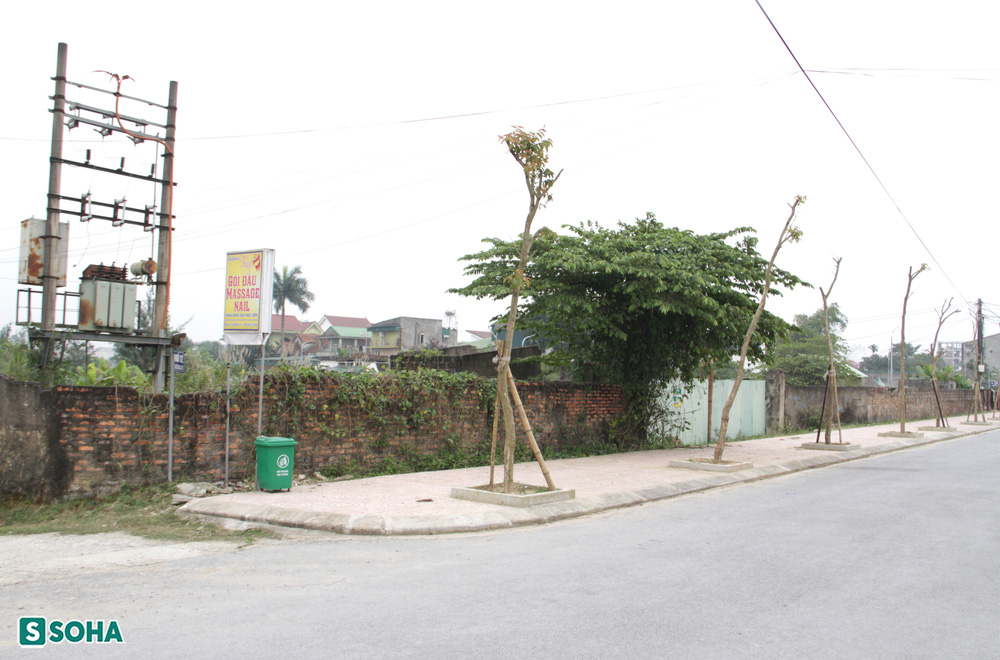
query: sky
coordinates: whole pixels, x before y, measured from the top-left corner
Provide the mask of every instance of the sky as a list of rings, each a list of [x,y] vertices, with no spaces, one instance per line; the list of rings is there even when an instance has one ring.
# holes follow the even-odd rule
[[[516,238],[529,204],[520,169],[496,138],[516,125],[549,133],[551,168],[564,171],[534,226],[556,229],[590,219],[608,227],[653,213],[665,224],[704,233],[749,226],[758,231],[761,252],[769,255],[796,195],[808,197],[797,219],[804,238],[781,249],[776,264],[814,285],[768,300],[767,309],[787,319],[822,308],[818,287],[829,288],[836,258],[843,259],[832,297],[850,320],[845,335],[856,359],[898,341],[908,269],[929,266],[914,282],[906,319],[906,340],[926,349],[934,338],[938,310],[949,298],[960,311],[941,328],[941,341],[971,340],[975,302],[984,300],[986,335],[1000,333],[1000,299],[994,283],[998,211],[992,196],[1000,177],[1000,54],[995,35],[1000,5],[984,0],[948,2],[853,0],[831,3],[760,0],[765,10],[850,137],[845,134],[753,0],[625,2],[611,4],[555,2],[392,2],[178,3],[165,12],[158,3],[18,3],[0,46],[5,101],[0,105],[0,325],[15,321],[20,220],[45,216],[53,82],[58,42],[69,45],[68,79],[113,90],[107,71],[128,77],[122,93],[165,104],[170,81],[178,81],[174,252],[170,319],[196,341],[221,339],[226,252],[273,247],[278,267],[300,265],[316,300],[299,318],[317,320],[323,315],[367,317],[372,323],[398,316],[438,318],[453,310],[459,330],[484,330],[504,305],[446,293],[467,282],[460,257],[480,250],[484,237]],[[88,264],[125,264],[156,256],[149,232],[69,217],[69,290]],[[155,143],[136,144],[79,126],[65,134],[64,158],[91,162],[146,173],[157,159]],[[158,192],[145,183],[64,167],[63,195],[158,204]],[[154,120],[160,110],[140,105],[127,110]],[[88,101],[109,106],[113,97],[89,94]],[[91,93],[71,87],[70,101]]]

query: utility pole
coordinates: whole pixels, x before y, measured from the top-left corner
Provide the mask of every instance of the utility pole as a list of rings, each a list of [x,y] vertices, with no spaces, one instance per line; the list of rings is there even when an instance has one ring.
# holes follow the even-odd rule
[[[25,250],[21,258],[27,264],[40,261],[34,274],[26,265],[27,275],[22,283],[42,287],[41,324],[33,323],[29,289],[28,318],[24,323],[18,315],[17,325],[28,325],[29,340],[41,346],[40,366],[45,367],[56,340],[102,341],[151,347],[156,351],[154,390],[159,391],[164,383],[162,354],[173,340],[165,335],[170,282],[174,149],[177,101],[177,82],[170,82],[169,106],[121,93],[121,84],[132,77],[106,72],[118,83],[114,91],[68,79],[68,45],[59,42],[52,111],[53,115],[46,214],[39,253]],[[141,227],[144,232],[159,231],[159,268],[152,258],[121,267],[93,264],[84,270],[85,280],[110,283],[113,301],[107,314],[97,315],[96,286],[80,293],[79,320],[77,324],[68,323],[65,296],[60,311],[58,286],[64,285],[66,274],[58,257],[66,252],[66,245],[59,242],[68,237],[68,223],[60,221],[64,216],[77,217],[82,223],[94,220],[109,221],[114,228]],[[122,155],[117,169],[92,160],[89,148],[83,160],[66,159],[63,154],[65,132],[80,127],[92,128],[104,138],[114,135],[125,136],[137,145],[147,141],[163,145],[165,178],[157,178],[155,163],[147,174],[126,165],[126,157]],[[154,205],[129,205],[125,198],[103,201],[91,198],[91,193],[67,196],[62,189],[62,170],[64,166],[88,170],[95,175],[120,177],[131,182],[142,181],[141,188],[155,195],[157,185],[161,186],[161,211]],[[154,327],[149,329],[135,328],[135,287],[143,284],[156,284]],[[122,112],[122,103],[141,104],[166,111],[167,123]],[[114,98],[113,109],[100,101],[102,94]],[[160,138],[156,129],[165,130],[165,138]]]
[[[47,335],[42,344],[42,365],[46,363],[50,353],[52,341],[49,335],[55,328],[56,301],[58,281],[58,275],[55,270],[56,241],[60,240],[59,229],[62,149],[63,145],[63,126],[65,117],[66,85],[68,47],[67,43],[58,43],[57,70],[55,81],[55,92],[53,98],[53,120],[51,136],[50,164],[45,233],[43,240],[43,253],[42,284],[43,290],[42,331]]]
[[[975,340],[976,354],[975,361],[972,409],[973,421],[979,421],[978,417],[981,410],[981,367],[983,359],[983,329],[982,302],[979,298],[977,305],[975,331],[976,336]],[[985,414],[983,414],[983,421],[985,422]]]
[[[980,372],[980,367],[983,363],[984,349],[984,321],[982,311],[982,300],[978,298],[977,305],[977,323],[976,327],[977,341],[977,353],[976,376],[977,380],[981,379]]]
[[[169,90],[164,145],[163,179],[168,183],[161,188],[161,208],[164,214],[160,223],[166,226],[164,231],[159,231],[158,250],[158,264],[155,297],[153,334],[157,337],[164,337],[169,303],[171,262],[172,258],[172,219],[173,173],[178,83],[171,80]],[[159,346],[157,352],[153,388],[156,392],[162,391],[164,374],[163,363],[165,350],[163,346]]]

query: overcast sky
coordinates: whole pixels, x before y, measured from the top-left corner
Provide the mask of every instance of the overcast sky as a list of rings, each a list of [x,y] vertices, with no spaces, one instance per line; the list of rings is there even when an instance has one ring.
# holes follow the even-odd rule
[[[928,347],[937,323],[934,309],[949,297],[964,310],[941,331],[944,342],[972,338],[970,307],[980,297],[986,302],[986,335],[1000,331],[995,267],[998,211],[992,194],[1000,180],[1000,51],[996,39],[1000,5],[984,0],[949,2],[850,0],[833,3],[761,0],[768,14],[892,196],[887,195],[801,72],[754,1],[577,3],[535,2],[228,3],[21,3],[6,11],[0,137],[4,222],[0,224],[0,325],[14,320],[20,220],[45,216],[52,95],[58,41],[69,43],[69,80],[97,86],[110,85],[105,70],[131,77],[122,92],[165,104],[170,80],[179,82],[176,160],[176,223],[171,319],[197,341],[222,337],[225,252],[274,247],[277,265],[300,265],[317,300],[303,317],[366,316],[372,323],[400,315],[437,318],[455,309],[459,329],[484,329],[502,307],[445,293],[465,282],[459,257],[478,250],[485,236],[515,237],[522,226],[528,200],[519,168],[496,138],[514,125],[549,130],[552,168],[565,170],[535,225],[555,228],[591,219],[607,226],[652,212],[666,224],[705,233],[752,225],[769,255],[795,195],[809,197],[799,217],[804,239],[781,250],[777,264],[817,286],[829,286],[835,256],[844,258],[833,296],[850,320],[846,336],[858,358],[898,337],[908,267],[930,266],[915,282],[907,319],[907,340]],[[70,218],[69,289],[76,290],[81,270],[91,263],[128,263],[155,256],[148,233]],[[156,158],[153,144],[133,145],[81,126],[68,133],[64,158],[92,162],[146,173]],[[146,184],[64,168],[63,194],[151,204],[159,199]],[[803,289],[768,302],[768,309],[786,318],[821,308],[819,289]],[[154,108],[131,108],[155,119]]]

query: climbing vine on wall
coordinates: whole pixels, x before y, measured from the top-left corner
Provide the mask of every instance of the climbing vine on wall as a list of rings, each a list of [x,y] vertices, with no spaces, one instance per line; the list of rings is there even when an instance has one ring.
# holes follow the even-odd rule
[[[448,433],[455,422],[454,410],[473,394],[479,411],[484,415],[490,412],[495,396],[495,380],[467,373],[452,373],[429,369],[384,372],[332,373],[310,367],[280,365],[266,372],[264,386],[264,416],[261,434],[292,437],[309,436],[315,439],[338,440],[360,436],[371,437],[376,449],[386,446],[391,438],[418,433]],[[253,413],[257,410],[258,382],[248,378],[234,396],[234,403],[246,413]],[[245,413],[241,417],[244,432],[255,432],[256,416]]]

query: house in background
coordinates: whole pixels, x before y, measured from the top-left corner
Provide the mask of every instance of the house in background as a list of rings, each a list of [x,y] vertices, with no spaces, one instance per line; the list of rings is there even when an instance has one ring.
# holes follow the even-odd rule
[[[319,324],[323,332],[320,338],[320,355],[324,357],[335,357],[344,350],[354,353],[361,353],[366,352],[368,344],[368,328],[371,324],[368,318],[325,315],[320,319]]]
[[[369,350],[373,355],[384,356],[392,356],[404,351],[426,348],[439,348],[446,345],[441,320],[409,317],[397,317],[368,326],[367,330],[370,338]]]
[[[282,355],[282,338],[285,345],[284,354],[288,356],[298,356],[305,352],[308,343],[312,342],[323,333],[318,323],[307,321],[302,321],[291,315],[284,315],[284,337],[282,337],[282,316],[278,314],[272,314],[272,331],[267,341],[268,355]]]
[[[983,352],[981,359],[984,369],[983,376],[985,377],[984,386],[990,381],[998,380],[997,375],[1000,371],[1000,334],[983,336]],[[963,375],[972,380],[976,379],[975,361],[976,351],[975,341],[963,342]]]
[[[938,343],[938,349],[940,352],[940,356],[938,364],[939,369],[950,366],[956,371],[961,371],[963,367],[964,357],[963,342],[945,342],[943,341]]]

